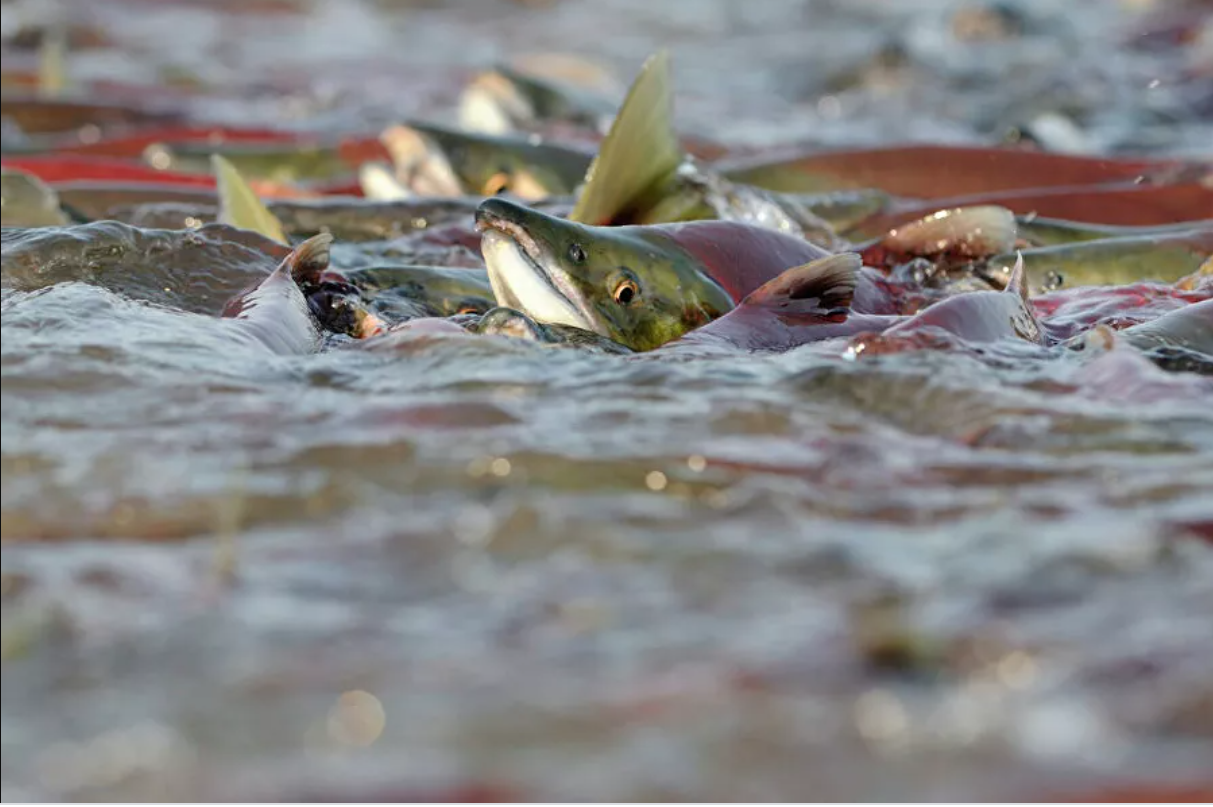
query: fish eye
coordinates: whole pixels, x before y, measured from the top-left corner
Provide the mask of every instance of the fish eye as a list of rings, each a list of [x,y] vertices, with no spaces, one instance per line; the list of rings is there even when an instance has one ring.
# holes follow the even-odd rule
[[[483,190],[485,196],[494,196],[505,192],[509,189],[510,183],[510,178],[507,172],[502,171],[493,175],[485,184]]]
[[[626,306],[633,302],[639,294],[639,288],[633,280],[629,279],[624,279],[614,288],[613,297],[616,303],[620,305]]]
[[[569,247],[568,252],[568,256],[571,262],[575,264],[581,264],[585,262],[586,258],[585,251],[579,243],[574,242]]]

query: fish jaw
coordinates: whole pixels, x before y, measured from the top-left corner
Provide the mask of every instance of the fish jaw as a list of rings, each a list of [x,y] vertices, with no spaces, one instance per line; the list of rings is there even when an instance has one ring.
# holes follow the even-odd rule
[[[539,322],[567,325],[607,335],[561,268],[552,261],[546,260],[542,249],[520,224],[484,211],[483,206],[477,215],[477,228],[482,234],[482,253],[486,263],[490,282],[499,305],[524,311]]]

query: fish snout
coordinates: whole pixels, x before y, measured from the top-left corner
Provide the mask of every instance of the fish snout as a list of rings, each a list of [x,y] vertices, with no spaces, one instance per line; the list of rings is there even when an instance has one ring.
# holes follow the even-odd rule
[[[483,232],[487,229],[498,229],[511,230],[522,227],[536,216],[536,211],[515,202],[498,197],[493,197],[484,200],[477,208],[475,214],[475,223],[477,231]]]

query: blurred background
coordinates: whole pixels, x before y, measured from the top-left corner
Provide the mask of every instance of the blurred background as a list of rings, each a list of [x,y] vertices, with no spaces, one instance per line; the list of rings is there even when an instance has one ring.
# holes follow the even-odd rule
[[[212,120],[349,131],[369,129],[410,114],[453,118],[458,92],[472,71],[497,63],[513,63],[580,80],[620,96],[644,59],[660,46],[673,53],[679,122],[686,128],[736,145],[796,141],[854,145],[909,140],[948,142],[1037,142],[1051,150],[1085,153],[1145,152],[1208,157],[1213,141],[1213,30],[1205,0],[929,0],[766,0],[761,3],[724,0],[485,0],[271,0],[196,2],[6,0],[3,18],[5,88],[12,89],[37,62],[39,45],[48,30],[66,32],[69,79],[83,87],[95,82],[162,85],[165,92],[199,93]]]

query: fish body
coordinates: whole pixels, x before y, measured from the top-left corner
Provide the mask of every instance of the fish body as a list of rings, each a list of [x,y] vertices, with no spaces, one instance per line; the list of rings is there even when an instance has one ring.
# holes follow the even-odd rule
[[[327,180],[352,174],[355,170],[343,157],[337,146],[321,144],[245,143],[218,146],[208,143],[155,143],[148,146],[143,153],[144,161],[157,170],[187,173],[205,173],[211,170],[211,154],[219,154],[225,158],[247,178],[286,183],[313,180]]]
[[[1025,250],[1021,253],[1027,269],[1029,286],[1034,289],[1080,286],[1121,285],[1147,280],[1172,283],[1199,270],[1213,253],[1213,226],[1196,226],[1190,229],[1157,234],[1114,237]],[[997,285],[1005,278],[1015,257],[1007,253],[990,258],[983,273]]]
[[[1177,348],[1203,354],[1213,363],[1213,299],[1189,304],[1144,323],[1132,326],[1120,332],[1120,336],[1134,346],[1142,350],[1152,350],[1162,348]]]
[[[325,234],[308,239],[289,253],[272,273],[255,288],[228,306],[223,314],[232,332],[243,340],[257,344],[278,355],[295,355],[316,352],[322,343],[320,327],[300,287],[327,269],[332,236]]]
[[[459,131],[433,124],[411,123],[392,126],[383,133],[382,140],[394,164],[398,180],[404,188],[419,195],[455,196],[460,194],[489,195],[505,192],[529,200],[571,194],[582,182],[593,158],[592,152],[550,143],[536,137],[496,136]]]
[[[859,254],[841,252],[786,271],[751,294],[729,313],[666,346],[670,349],[710,347],[755,352],[783,352],[808,343],[868,333],[882,333],[889,336],[906,336],[937,328],[970,343],[990,343],[1008,339],[1022,339],[1039,345],[1044,338],[1027,300],[1021,263],[1007,291],[973,291],[946,298],[911,316],[864,314],[851,309],[863,267]]]
[[[739,301],[788,269],[832,254],[806,240],[760,227],[725,221],[701,221],[645,226],[598,227],[558,218],[503,199],[489,199],[477,209],[477,226],[482,234],[482,250],[498,303],[521,310],[540,322],[567,325],[592,331],[636,350],[651,350],[715,319],[733,309]],[[853,306],[858,313],[896,314],[895,305],[880,283],[880,274],[866,268],[858,273]]]
[[[4,227],[28,227],[61,226],[69,223],[68,217],[62,211],[58,197],[54,190],[32,174],[5,167],[0,174],[0,220]]]

